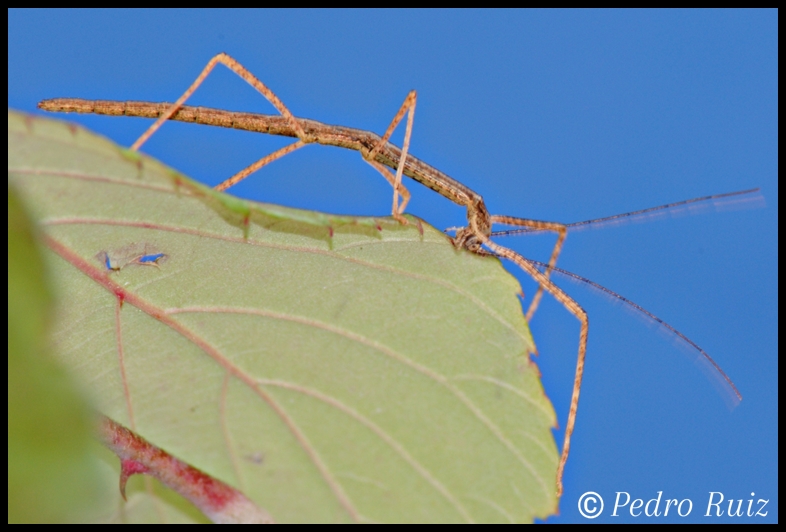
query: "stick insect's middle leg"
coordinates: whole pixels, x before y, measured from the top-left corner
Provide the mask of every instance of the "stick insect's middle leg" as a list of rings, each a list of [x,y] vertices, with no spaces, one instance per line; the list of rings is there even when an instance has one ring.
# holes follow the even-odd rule
[[[368,154],[364,154],[364,159],[382,174],[385,179],[393,185],[393,197],[392,216],[401,223],[406,225],[407,221],[402,215],[411,195],[401,182],[410,143],[417,97],[416,90],[409,93],[381,139]],[[378,153],[385,145],[396,128],[403,118],[405,113],[407,114],[407,122],[401,156],[398,163],[395,177],[375,159]],[[399,205],[399,195],[403,197]]]

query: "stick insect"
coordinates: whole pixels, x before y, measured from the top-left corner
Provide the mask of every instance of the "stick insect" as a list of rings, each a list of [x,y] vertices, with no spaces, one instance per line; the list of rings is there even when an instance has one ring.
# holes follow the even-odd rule
[[[490,214],[481,196],[461,183],[408,153],[417,99],[415,90],[409,93],[382,137],[371,132],[295,117],[274,93],[241,64],[227,54],[221,53],[211,59],[196,79],[175,103],[124,102],[65,98],[46,100],[39,103],[38,107],[47,111],[88,113],[156,118],[155,122],[136,140],[130,149],[137,150],[169,119],[297,138],[295,142],[262,158],[215,187],[219,190],[225,190],[266,165],[308,144],[316,143],[355,150],[393,186],[392,216],[402,224],[408,223],[402,214],[410,198],[410,193],[401,182],[404,174],[467,209],[467,227],[455,228],[454,247],[482,255],[493,255],[510,260],[533,278],[539,285],[526,313],[527,321],[531,320],[545,291],[549,293],[580,321],[580,327],[577,362],[570,405],[556,481],[556,492],[559,497],[563,490],[562,478],[570,449],[571,436],[574,429],[584,367],[588,333],[588,316],[585,310],[550,279],[551,273],[556,272],[596,287],[659,323],[700,354],[735,403],[743,398],[731,380],[707,353],[681,333],[638,305],[606,288],[555,266],[568,231],[581,226],[615,221],[700,202],[715,201],[755,193],[758,189],[704,197],[610,217],[572,224],[567,224]],[[262,94],[280,112],[278,116],[243,113],[183,105],[219,62],[226,66]],[[557,236],[548,264],[531,260],[490,240],[492,236],[535,231],[555,232]],[[407,119],[403,146],[399,148],[388,141],[406,114]],[[492,233],[493,224],[517,226],[523,229]],[[388,169],[395,169],[394,176]]]

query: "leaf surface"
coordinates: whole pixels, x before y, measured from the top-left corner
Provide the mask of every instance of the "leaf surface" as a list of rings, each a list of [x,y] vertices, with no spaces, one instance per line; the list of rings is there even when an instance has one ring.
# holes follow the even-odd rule
[[[495,259],[455,250],[443,233],[411,217],[406,227],[390,219],[336,216],[246,201],[211,190],[143,155],[131,153],[75,125],[9,112],[9,177],[41,224],[60,303],[54,342],[57,357],[81,376],[103,413],[182,460],[239,489],[279,521],[529,521],[555,512],[556,447],[550,430],[556,419],[527,353],[535,349],[517,297],[520,287]]]

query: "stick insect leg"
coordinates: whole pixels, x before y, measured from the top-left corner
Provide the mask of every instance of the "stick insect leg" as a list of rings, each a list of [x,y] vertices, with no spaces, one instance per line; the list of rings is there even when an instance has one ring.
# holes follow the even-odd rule
[[[155,121],[135,142],[131,147],[131,151],[136,151],[177,111],[202,83],[218,63],[223,64],[247,82],[266,98],[292,126],[298,137],[298,141],[275,152],[265,157],[218,185],[216,189],[223,190],[235,184],[267,164],[313,141],[306,134],[301,125],[278,97],[263,83],[237,61],[225,53],[219,53],[210,60],[196,79],[174,104]]]
[[[396,182],[396,178],[386,167],[376,161],[366,160],[366,162],[378,171],[391,185],[394,189],[395,194]],[[399,193],[401,194],[402,200],[399,210],[399,213],[403,213],[406,206],[410,200],[411,194],[403,184],[399,184]],[[395,218],[400,222],[406,225],[408,221],[404,218]]]
[[[540,221],[507,216],[502,216],[492,215],[490,220],[494,223],[527,227],[537,230],[551,231],[556,232],[558,236],[549,261],[549,267],[544,274],[547,279],[549,278],[552,270],[555,267],[565,239],[567,235],[567,226],[561,223]],[[544,287],[541,283],[531,302],[526,315],[527,322],[530,322],[536,311],[542,298]]]
[[[284,147],[266,156],[214,187],[215,190],[222,191],[239,182],[266,165],[302,147],[306,145],[305,141],[299,140],[294,143]]]
[[[570,407],[565,432],[562,452],[558,466],[556,483],[557,495],[561,496],[563,489],[562,478],[569,453],[571,436],[574,429],[584,367],[588,333],[588,317],[586,311],[574,300],[558,287],[532,264],[515,252],[507,248],[498,245],[489,240],[485,235],[478,236],[486,246],[497,254],[510,260],[516,264],[532,277],[547,291],[581,322],[577,364]]]
[[[403,224],[407,224],[406,219],[401,216],[410,198],[410,194],[401,183],[402,176],[410,142],[417,97],[416,90],[409,93],[381,139],[373,149],[364,156],[367,162],[377,169],[394,186],[392,216]],[[383,148],[402,119],[405,113],[408,115],[404,141],[394,180],[391,182],[390,173],[374,160],[379,152]],[[399,193],[403,199],[399,206]]]

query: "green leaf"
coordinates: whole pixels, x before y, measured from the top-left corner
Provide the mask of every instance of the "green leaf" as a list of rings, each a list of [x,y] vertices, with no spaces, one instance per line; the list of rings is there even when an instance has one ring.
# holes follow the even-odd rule
[[[556,446],[550,430],[556,419],[528,354],[534,347],[518,301],[519,285],[495,259],[455,250],[443,233],[409,216],[405,227],[390,219],[335,216],[246,201],[208,189],[147,157],[129,152],[75,125],[9,112],[9,177],[41,224],[60,303],[54,341],[57,357],[81,377],[102,412],[178,458],[239,489],[279,521],[530,521],[555,513]]]

